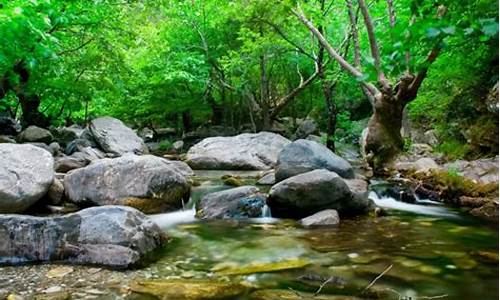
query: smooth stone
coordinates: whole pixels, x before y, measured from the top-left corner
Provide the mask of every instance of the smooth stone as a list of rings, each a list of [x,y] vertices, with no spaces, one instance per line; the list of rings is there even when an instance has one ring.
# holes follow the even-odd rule
[[[52,135],[49,130],[44,129],[33,125],[31,125],[25,129],[18,135],[17,139],[20,143],[33,142],[38,142],[43,143],[50,144],[54,139]]]
[[[186,175],[188,167],[181,162],[176,162],[150,155],[139,156],[128,153],[118,158],[108,158],[94,161],[86,167],[74,170],[67,174],[64,181],[64,185],[67,198],[76,204],[83,205],[122,205],[131,206],[147,213],[158,213],[176,209],[182,207],[183,199],[187,199],[190,191],[190,185]]]
[[[340,223],[340,219],[337,211],[333,209],[327,209],[314,214],[308,217],[302,219],[300,222],[303,226],[309,227],[318,226],[336,226]]]
[[[232,267],[230,266],[224,269],[218,270],[216,273],[221,276],[236,275],[243,275],[259,273],[266,273],[294,269],[300,269],[310,264],[310,261],[302,259],[290,259],[276,262],[257,262],[246,265],[241,265]]]
[[[302,218],[310,215],[325,209],[334,209],[338,211],[340,215],[354,215],[367,213],[370,208],[373,207],[373,202],[366,197],[352,193],[345,181],[336,173],[322,169],[296,175],[278,183],[271,188],[267,202],[271,209],[274,217],[283,217]]]
[[[273,172],[269,172],[271,173],[266,174],[260,178],[257,182],[258,185],[274,185],[276,182],[275,177],[275,173]]]
[[[205,139],[191,147],[187,153],[187,163],[194,169],[242,170],[263,170],[272,168],[276,163],[279,152],[291,142],[280,135],[268,132],[261,132],[257,133],[246,133],[235,136],[227,137],[213,137]]]
[[[327,300],[359,300],[364,299],[352,296],[336,295],[332,295],[320,294],[316,295],[312,293],[292,291],[292,290],[266,289],[262,290],[257,290],[250,294],[250,299],[253,300],[299,300],[304,299]]]
[[[347,178],[354,178],[354,172],[352,167],[348,161],[335,154],[325,146],[316,142],[308,140],[300,139],[286,146],[279,154],[276,169],[275,177],[278,182],[293,176],[311,171],[317,169],[325,169],[336,173],[342,177]]]
[[[88,163],[85,159],[71,156],[67,156],[63,155],[64,156],[59,156],[55,157],[54,162],[54,171],[58,173],[66,173],[74,169],[77,169],[85,167]]]
[[[131,129],[123,124],[123,122],[117,119],[110,117],[101,117],[92,120],[89,125],[89,128],[95,140],[104,151],[118,155],[122,155],[126,153],[143,154],[148,154],[148,148],[140,137]]]
[[[56,178],[54,178],[54,179],[48,190],[47,196],[50,201],[50,204],[55,205],[59,205],[62,201],[64,194],[64,187],[62,181]]]
[[[260,217],[262,213],[262,209],[265,204],[265,196],[259,192],[258,188],[254,186],[243,186],[209,194],[208,194],[203,197],[197,206],[197,216],[204,219],[217,219],[240,218],[251,218]]]
[[[85,209],[78,212],[58,217],[39,217],[20,215],[0,215],[0,240],[5,241],[0,248],[0,264],[14,264],[30,262],[41,262],[58,261],[75,264],[93,264],[119,268],[126,268],[140,264],[157,248],[163,245],[167,241],[163,231],[145,215],[133,208],[120,206],[105,206]]]
[[[156,299],[169,300],[181,299],[186,300],[225,299],[234,299],[245,292],[247,288],[240,284],[213,280],[195,280],[189,279],[185,280],[177,279],[172,279],[170,280],[146,280],[133,282],[130,287],[131,291],[136,293],[154,296]]]
[[[38,147],[28,144],[0,144],[0,213],[17,213],[25,210],[45,195],[49,189],[54,179],[54,171],[53,169],[54,161],[50,153]]]

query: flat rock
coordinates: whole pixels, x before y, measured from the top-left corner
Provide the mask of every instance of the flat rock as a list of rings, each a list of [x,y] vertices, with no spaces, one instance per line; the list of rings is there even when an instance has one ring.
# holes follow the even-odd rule
[[[374,204],[366,197],[353,193],[343,179],[337,173],[322,169],[312,171],[294,176],[278,183],[271,188],[267,202],[271,209],[273,216],[280,217],[302,218],[308,216],[325,209],[335,209],[342,215],[352,215],[364,213]]]
[[[158,157],[150,155],[139,156],[132,154],[125,154],[124,156],[112,159],[108,158],[94,161],[86,167],[74,170],[67,174],[64,181],[64,185],[67,198],[74,203],[81,205],[124,205],[131,206],[148,213],[157,213],[175,209],[182,207],[182,201],[189,195],[190,187],[186,174],[188,167],[179,162],[174,162]]]
[[[53,167],[54,161],[50,153],[38,147],[28,144],[0,144],[0,213],[15,213],[22,212],[37,201],[46,194],[54,179],[54,172]]]
[[[354,178],[354,172],[352,167],[349,162],[334,153],[325,146],[316,142],[308,140],[300,139],[286,146],[279,154],[276,169],[276,179],[278,182],[285,179],[299,174],[308,172],[317,169],[324,169],[332,171],[345,178]]]
[[[33,125],[28,127],[19,134],[17,138],[20,143],[32,142],[36,142],[45,143],[47,144],[51,143],[54,139],[50,131]]]
[[[451,171],[454,171],[463,176],[479,183],[485,184],[497,182],[499,181],[499,158],[498,156],[491,158],[480,159],[472,161],[459,160],[454,162],[445,164],[444,168]]]
[[[104,151],[118,155],[122,155],[125,153],[144,154],[148,153],[148,148],[140,137],[131,129],[123,124],[120,120],[110,117],[102,117],[91,120],[89,128],[95,140]]]
[[[187,156],[187,163],[194,169],[244,170],[262,170],[271,168],[276,164],[278,153],[291,141],[277,134],[266,132],[258,133],[246,133],[235,136],[227,137],[216,137],[206,138],[189,149]]]
[[[14,264],[30,262],[42,262],[57,261],[75,264],[95,264],[112,267],[125,268],[137,265],[143,262],[151,252],[166,242],[166,238],[160,228],[145,215],[131,207],[111,206],[104,206],[85,209],[78,212],[60,217],[39,217],[20,215],[0,215],[0,239],[4,241],[0,250],[0,264]]]
[[[340,223],[340,219],[337,211],[333,209],[327,209],[314,214],[308,217],[302,219],[300,222],[303,226],[309,227],[318,226],[335,226],[339,224]]]
[[[198,216],[204,219],[216,219],[239,218],[249,218],[260,217],[262,213],[262,209],[265,204],[265,199],[264,195],[260,193],[258,188],[254,186],[243,186],[209,194],[208,194],[203,197],[197,207]]]

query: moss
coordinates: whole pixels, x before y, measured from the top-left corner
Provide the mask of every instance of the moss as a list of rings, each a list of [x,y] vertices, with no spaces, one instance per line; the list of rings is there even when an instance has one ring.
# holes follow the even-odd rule
[[[254,263],[246,265],[240,266],[236,266],[225,268],[219,271],[217,271],[218,275],[242,275],[259,273],[263,273],[272,272],[291,269],[299,269],[304,267],[310,264],[309,260],[297,259],[290,259],[286,260],[277,262],[265,263]]]
[[[244,181],[239,177],[237,176],[225,175],[221,177],[225,185],[233,186],[237,187],[245,185]]]

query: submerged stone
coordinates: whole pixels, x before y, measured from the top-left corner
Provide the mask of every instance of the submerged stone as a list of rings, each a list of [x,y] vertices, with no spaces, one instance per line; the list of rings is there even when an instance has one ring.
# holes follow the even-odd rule
[[[131,284],[130,288],[133,292],[141,294],[150,295],[162,300],[188,300],[221,299],[233,299],[241,294],[245,293],[246,289],[243,285],[236,283],[225,282],[213,280],[180,280],[154,280],[138,281]]]
[[[316,295],[312,293],[301,292],[289,290],[269,289],[260,290],[253,292],[250,296],[250,300],[297,300],[304,299],[327,300],[358,300],[363,299],[356,297],[352,296],[338,295],[332,295],[320,294]]]
[[[310,264],[310,261],[302,259],[291,259],[277,262],[261,263],[258,262],[246,265],[242,265],[235,267],[228,266],[228,267],[217,272],[218,275],[242,275],[258,273],[264,273],[273,272],[292,269],[299,269],[304,267]]]

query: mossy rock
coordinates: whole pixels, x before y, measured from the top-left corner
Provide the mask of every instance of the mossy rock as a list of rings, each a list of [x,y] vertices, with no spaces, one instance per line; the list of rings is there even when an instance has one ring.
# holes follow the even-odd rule
[[[304,299],[327,300],[357,300],[361,298],[351,296],[337,295],[326,295],[322,294],[314,295],[315,294],[289,290],[269,289],[260,290],[253,292],[250,296],[250,300],[287,300]]]
[[[299,259],[291,259],[277,262],[263,263],[254,263],[246,265],[238,266],[229,266],[217,272],[217,274],[222,276],[229,275],[242,275],[258,273],[262,273],[273,272],[292,269],[299,269],[304,267],[310,264],[309,260]]]
[[[245,293],[247,288],[240,284],[213,280],[186,280],[177,279],[173,280],[152,280],[138,281],[131,284],[130,289],[135,293],[143,294],[146,296],[152,296],[162,300],[193,300],[216,299],[233,299]]]
[[[239,177],[237,176],[225,175],[221,177],[225,185],[237,187],[245,185],[244,181]]]

